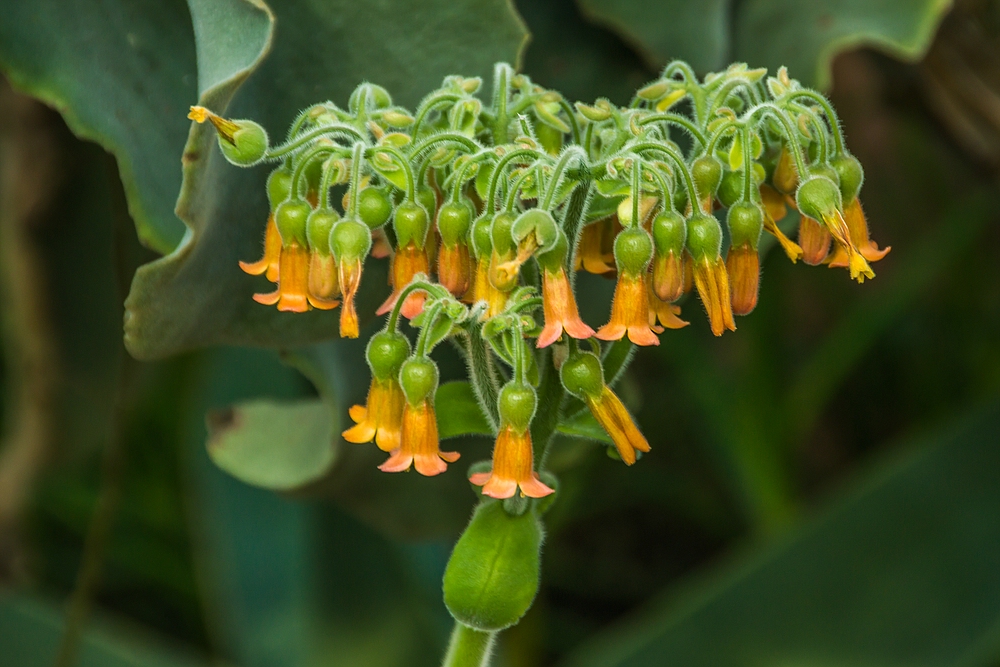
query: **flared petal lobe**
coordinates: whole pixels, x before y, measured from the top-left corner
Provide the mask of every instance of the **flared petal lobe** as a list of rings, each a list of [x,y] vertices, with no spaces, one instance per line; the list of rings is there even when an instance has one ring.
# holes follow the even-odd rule
[[[392,260],[390,274],[393,289],[392,293],[375,313],[382,316],[392,310],[400,293],[418,273],[429,274],[429,261],[426,249],[417,247],[413,241],[398,249]],[[405,318],[412,319],[421,313],[427,295],[422,291],[415,291],[408,295],[400,311]]]
[[[636,460],[636,451],[649,452],[650,447],[647,441],[635,424],[625,407],[617,396],[611,389],[605,386],[600,394],[596,397],[587,396],[586,403],[596,419],[610,436],[622,460],[628,465],[634,464]]]
[[[529,430],[519,432],[509,425],[501,429],[497,437],[493,454],[493,466],[490,472],[474,474],[469,478],[472,484],[483,486],[483,494],[498,499],[510,498],[520,489],[521,495],[533,498],[541,498],[555,491],[543,483],[533,469],[533,449]]]
[[[537,341],[537,347],[541,348],[550,345],[560,338],[563,332],[576,339],[585,339],[594,335],[594,330],[581,320],[573,291],[565,270],[561,267],[554,273],[546,269],[542,269],[542,294],[545,325]]]
[[[365,407],[356,405],[350,409],[350,416],[358,423],[343,432],[344,439],[353,443],[363,443],[375,440],[379,449],[388,452],[401,447],[402,420],[404,397],[399,383],[393,378],[383,381],[373,378]]]
[[[279,264],[282,245],[281,238],[273,214],[268,217],[265,233],[263,258],[253,263],[240,261],[239,266],[245,272],[251,275],[264,275],[269,282],[277,283],[279,278]]]
[[[707,257],[692,262],[695,286],[708,315],[713,335],[720,336],[726,330],[736,331],[736,327],[732,312],[730,286],[726,266],[721,257],[717,258],[713,261]]]
[[[619,274],[613,299],[610,321],[596,332],[596,337],[605,340],[618,340],[627,335],[630,341],[638,345],[646,346],[659,344],[659,339],[650,327],[648,317],[649,313],[645,272],[630,276],[626,271]]]
[[[426,476],[434,476],[446,471],[448,463],[455,462],[460,456],[458,452],[440,452],[439,447],[439,439],[435,412],[432,404],[425,400],[415,407],[404,400],[402,419],[402,434],[400,446],[392,451],[389,458],[378,468],[385,472],[402,472],[413,466],[419,474]]]

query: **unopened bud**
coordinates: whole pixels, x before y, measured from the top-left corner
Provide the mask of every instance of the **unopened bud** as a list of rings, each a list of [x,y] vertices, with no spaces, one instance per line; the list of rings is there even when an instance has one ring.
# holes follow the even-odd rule
[[[401,365],[399,379],[406,399],[412,406],[416,406],[428,399],[432,400],[438,385],[439,373],[436,364],[430,359],[426,357],[410,357]]]
[[[330,233],[334,224],[340,220],[340,216],[335,210],[328,208],[318,208],[309,214],[306,225],[306,233],[310,250],[325,255],[330,255]]]
[[[638,225],[625,229],[616,236],[614,247],[614,252],[616,263],[620,270],[630,275],[639,275],[645,271],[653,254],[653,243],[648,233]]]
[[[410,344],[407,338],[402,334],[385,330],[373,335],[366,348],[366,359],[371,370],[376,379],[384,381],[390,378],[397,379],[402,365],[410,355]]]
[[[565,361],[560,369],[560,378],[566,391],[580,399],[591,398],[596,398],[601,395],[605,384],[601,362],[597,356],[589,352],[579,352],[572,355]]]
[[[275,212],[275,222],[282,240],[282,244],[287,247],[293,243],[296,243],[304,248],[308,247],[306,231],[307,221],[311,213],[312,209],[306,201],[297,198],[288,200],[278,206]]]

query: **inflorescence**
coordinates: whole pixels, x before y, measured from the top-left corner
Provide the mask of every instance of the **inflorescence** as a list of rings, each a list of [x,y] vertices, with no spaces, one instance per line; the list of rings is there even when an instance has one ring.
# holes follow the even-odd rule
[[[356,87],[345,110],[329,101],[306,109],[295,119],[283,144],[270,148],[265,130],[253,121],[224,119],[201,107],[193,107],[189,118],[214,124],[224,156],[239,166],[278,161],[266,184],[270,207],[261,260],[239,266],[278,285],[273,292],[253,295],[257,302],[291,312],[340,308],[340,336],[360,336],[355,299],[367,256],[390,257],[392,292],[375,314],[388,316],[385,328],[371,338],[366,353],[373,377],[366,404],[349,411],[356,424],[342,435],[352,443],[372,442],[390,455],[380,469],[437,475],[460,454],[440,451],[434,402],[439,370],[428,354],[448,337],[464,352],[475,394],[496,436],[492,467],[470,476],[492,498],[542,497],[554,491],[536,472],[544,461],[533,452],[532,438],[544,448],[553,434],[554,415],[588,409],[613,440],[620,458],[629,465],[650,446],[608,383],[620,374],[623,355],[614,346],[657,345],[663,329],[686,326],[676,302],[695,287],[716,336],[736,328],[734,315],[746,315],[756,307],[760,272],[758,248],[764,230],[775,237],[790,260],[846,268],[859,283],[875,276],[869,265],[889,252],[871,241],[858,196],[864,175],[860,162],[847,151],[835,112],[825,97],[789,78],[783,67],[773,76],[739,63],[699,80],[685,62],[668,64],[660,78],[639,90],[628,108],[604,100],[573,104],[498,63],[490,105],[476,96],[482,80],[451,75],[412,112],[393,103],[387,90],[367,82]],[[574,277],[579,270],[617,278],[609,321],[595,331],[580,318],[574,293]],[[800,213],[797,244],[777,227],[790,206]],[[400,314],[419,330],[414,343],[398,329]],[[330,197],[336,184],[348,187],[340,203]],[[715,213],[725,208],[727,234]],[[606,367],[609,356],[617,360],[613,378]]]

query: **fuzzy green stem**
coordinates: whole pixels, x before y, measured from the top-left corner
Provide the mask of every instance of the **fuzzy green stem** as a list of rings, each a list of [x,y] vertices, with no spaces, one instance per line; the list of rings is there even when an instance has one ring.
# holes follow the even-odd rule
[[[502,157],[497,163],[491,176],[487,199],[484,204],[485,210],[495,209],[496,192],[500,178],[502,177],[504,168],[512,161],[517,158],[526,155],[531,155],[537,159],[540,154],[534,149],[524,148],[514,150]]]
[[[638,121],[638,125],[641,126],[656,122],[666,122],[677,126],[687,131],[703,146],[707,143],[704,133],[690,120],[680,115],[671,113],[657,113],[645,117]]]
[[[552,178],[541,202],[540,208],[547,211],[551,209],[560,184],[564,172],[574,158],[579,159],[585,162],[584,156],[582,155],[580,150],[575,147],[571,147],[564,151],[553,171]]]
[[[488,667],[497,633],[483,632],[464,625],[456,621],[449,643],[442,667]]]
[[[407,158],[397,148],[390,146],[378,146],[367,150],[371,153],[377,153],[381,152],[392,156],[404,172],[407,184],[406,201],[416,201],[416,180]]]
[[[359,197],[359,193],[361,177],[362,158],[364,150],[364,146],[361,142],[357,142],[354,146],[352,151],[350,183],[349,206],[349,212],[348,217],[355,219],[358,217]]]
[[[840,125],[839,119],[833,107],[824,96],[812,90],[805,89],[792,92],[786,96],[789,101],[799,97],[805,97],[812,100],[822,107],[827,118],[834,139],[835,155],[839,155],[845,152],[843,134]]]
[[[412,136],[417,137],[421,125],[425,119],[427,114],[435,107],[443,103],[452,102],[456,102],[462,99],[462,96],[456,93],[445,93],[424,100],[418,109],[414,123],[411,129]]]
[[[349,135],[356,140],[364,140],[368,138],[358,129],[346,124],[333,124],[322,126],[300,135],[293,140],[282,145],[273,148],[268,151],[265,159],[276,159],[292,152],[313,140],[328,134],[345,134]]]
[[[652,142],[642,142],[629,147],[632,151],[637,153],[643,151],[658,151],[668,156],[675,164],[683,177],[689,200],[692,204],[693,209],[701,206],[695,186],[689,169],[681,156],[672,149],[665,145]]]

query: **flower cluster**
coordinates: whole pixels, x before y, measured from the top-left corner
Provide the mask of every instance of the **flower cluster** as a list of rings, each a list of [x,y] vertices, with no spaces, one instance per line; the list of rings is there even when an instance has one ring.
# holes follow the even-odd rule
[[[536,407],[543,393],[556,416],[587,408],[610,436],[622,461],[630,464],[650,446],[607,383],[601,357],[615,344],[657,345],[663,329],[685,327],[677,302],[694,288],[716,336],[736,328],[734,317],[749,314],[756,307],[760,274],[759,246],[764,231],[775,237],[790,260],[846,268],[857,281],[875,277],[870,265],[889,252],[872,242],[858,197],[864,176],[860,163],[847,151],[834,110],[820,93],[801,87],[782,67],[775,76],[738,64],[699,80],[685,62],[669,64],[659,79],[640,89],[628,107],[618,107],[605,99],[575,105],[498,63],[490,102],[477,96],[481,80],[450,75],[412,111],[394,104],[387,90],[365,82],[354,91],[345,110],[330,101],[307,108],[294,120],[285,142],[272,148],[262,127],[251,121],[226,119],[194,106],[190,118],[215,125],[223,155],[239,166],[278,162],[266,185],[270,205],[261,260],[239,266],[276,284],[274,291],[254,295],[256,302],[292,312],[340,307],[340,336],[356,338],[361,330],[355,300],[367,257],[389,257],[391,293],[375,314],[388,316],[386,327],[370,339],[366,354],[373,375],[367,404],[350,410],[356,425],[343,433],[349,442],[371,442],[390,455],[380,468],[390,473],[414,468],[423,475],[441,474],[460,454],[440,451],[434,403],[439,371],[428,355],[435,345],[450,337],[465,352],[475,393],[497,437],[491,470],[470,477],[488,495],[542,497],[553,491],[535,472],[541,463],[532,442],[544,448],[552,434],[551,415],[536,420]],[[580,318],[573,284],[579,270],[617,279],[608,321],[595,330]],[[778,225],[791,207],[799,212],[798,242],[789,239]],[[400,329],[400,315],[419,331],[414,344]],[[332,193],[339,184],[347,192],[335,202]]]

